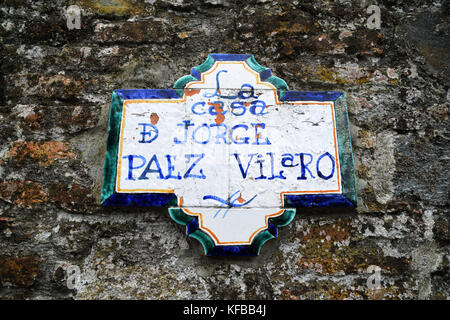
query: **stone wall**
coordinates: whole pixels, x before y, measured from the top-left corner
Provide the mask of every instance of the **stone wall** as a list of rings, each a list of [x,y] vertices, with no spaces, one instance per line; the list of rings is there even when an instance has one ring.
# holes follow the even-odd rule
[[[0,89],[0,298],[157,299],[450,299],[449,264],[450,222],[449,213],[449,61],[449,2],[442,0],[315,1],[221,0],[89,0],[69,1],[1,0],[0,5],[1,84]],[[170,88],[176,80],[204,61],[209,53],[253,53],[260,64],[268,67],[294,90],[331,90],[347,92],[359,202],[356,210],[298,210],[293,222],[280,230],[280,236],[263,247],[260,256],[251,258],[206,258],[198,241],[186,238],[184,228],[171,220],[166,208],[102,208],[99,204],[108,114],[113,88]],[[65,9],[74,3],[81,8],[81,28],[68,30]],[[381,30],[367,28],[367,6],[374,3],[381,8]],[[367,285],[377,279],[370,266],[379,266],[381,280],[379,289]],[[80,269],[78,282],[72,273]]]

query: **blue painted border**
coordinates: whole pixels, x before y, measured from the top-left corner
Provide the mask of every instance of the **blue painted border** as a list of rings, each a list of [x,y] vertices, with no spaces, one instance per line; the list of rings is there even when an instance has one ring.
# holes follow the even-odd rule
[[[172,200],[176,199],[175,194],[171,193],[147,193],[137,194],[119,193],[115,193],[104,201],[102,205],[109,206],[136,206],[147,207],[154,206],[165,207],[169,205]]]
[[[287,91],[281,101],[332,101],[336,101],[339,97],[343,95],[343,93],[341,92],[332,92],[334,91],[326,92],[317,91],[315,92],[289,91]]]
[[[174,89],[123,89],[119,90],[115,90],[119,97],[124,100],[153,99],[179,99],[180,97]],[[334,102],[344,94],[342,92],[322,91],[306,92],[298,91],[287,91],[285,95],[279,101],[330,101]]]
[[[250,54],[227,54],[217,53],[213,53],[209,55],[216,61],[244,61],[251,57],[253,56]]]
[[[285,208],[296,208],[319,207],[353,207],[356,205],[342,194],[320,194],[318,195],[285,195],[284,200]]]
[[[252,243],[251,245],[227,245],[215,246],[210,249],[207,253],[208,256],[254,256],[258,255],[260,247],[256,246]],[[186,224],[186,235],[190,235],[194,233],[199,230],[198,217],[194,217],[190,222]],[[278,229],[271,221],[269,218],[268,224],[268,228],[266,229],[270,234],[274,238],[278,236]]]
[[[178,99],[180,98],[174,89],[122,89],[120,90],[115,90],[119,97],[120,97],[124,100],[155,99]]]

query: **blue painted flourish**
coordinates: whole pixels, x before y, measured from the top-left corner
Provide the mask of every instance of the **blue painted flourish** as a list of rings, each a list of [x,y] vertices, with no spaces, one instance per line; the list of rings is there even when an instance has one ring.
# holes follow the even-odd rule
[[[214,216],[214,219],[221,212],[223,207],[226,206],[227,208],[224,212],[222,218],[225,218],[226,215],[232,207],[236,208],[237,207],[242,207],[248,204],[254,200],[257,196],[258,195],[255,195],[249,200],[243,203],[236,203],[236,201],[240,198],[236,195],[241,192],[238,190],[226,200],[214,195],[205,195],[202,200],[210,200],[208,199],[214,200],[222,204],[221,209],[218,210]]]

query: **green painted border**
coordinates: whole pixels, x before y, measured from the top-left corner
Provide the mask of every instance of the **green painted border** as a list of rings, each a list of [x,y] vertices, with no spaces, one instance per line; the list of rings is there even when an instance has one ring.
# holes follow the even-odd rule
[[[286,93],[289,89],[289,88],[286,82],[282,79],[278,77],[272,75],[265,80],[261,80],[264,82],[268,82],[275,86],[279,91],[280,99],[283,98]],[[247,65],[255,71],[259,73],[269,70],[270,69],[262,66],[258,63],[253,55],[246,60]]]
[[[213,247],[214,249],[215,244],[213,240],[211,239],[209,235],[208,235],[203,231],[199,229],[198,229],[188,235],[191,237],[197,240],[202,244],[205,254],[205,255],[209,255],[208,254]]]
[[[210,55],[208,55],[207,59],[200,65],[196,67],[194,67],[195,70],[200,73],[206,72],[208,70],[214,65],[215,61],[215,59]]]
[[[248,65],[250,67],[255,71],[259,73],[260,73],[267,70],[268,68],[262,66],[257,62],[255,57],[252,54],[246,61],[246,62]]]
[[[346,100],[346,95],[344,92],[334,103],[337,136],[339,153],[339,159],[341,175],[342,194],[356,206],[357,202],[356,179],[354,169],[354,163],[351,140]]]
[[[206,255],[215,245],[214,241],[202,230],[198,229],[193,232],[187,235],[199,241],[202,245]],[[168,208],[169,214],[172,219],[177,223],[181,225],[186,225],[190,223],[194,218],[194,216],[188,215],[184,213],[182,209],[178,207]]]
[[[271,223],[278,227],[283,227],[289,224],[294,218],[296,213],[296,209],[290,209],[292,208],[288,209],[285,209],[285,212],[281,215],[277,217],[271,218],[270,219]]]
[[[270,83],[278,89],[277,93],[279,96],[281,100],[289,89],[287,83],[282,79],[278,77],[272,75],[266,79],[260,81]],[[174,88],[178,95],[178,96],[183,97],[184,93],[184,89],[188,83],[194,81],[198,81],[198,79],[192,75],[187,75],[180,78],[174,83]],[[250,68],[259,73],[269,71],[270,73],[270,69],[262,66],[258,63],[253,55],[249,56],[245,61]],[[200,74],[207,71],[213,66],[216,61],[210,54],[207,58],[202,64],[198,66],[193,68],[197,72]]]
[[[107,149],[104,163],[103,174],[103,180],[101,194],[101,203],[107,200],[115,191],[115,183],[117,168],[117,158],[119,146],[119,139],[123,105],[123,99],[119,97],[115,90],[112,95],[112,102],[110,110],[107,137]]]
[[[169,208],[169,214],[172,219],[179,224],[184,225],[186,225],[191,222],[194,218],[195,217],[185,214],[181,208],[174,207],[176,208]]]
[[[266,242],[276,237],[269,230],[265,229],[257,234],[253,240],[250,245],[252,251],[255,255],[259,255],[262,247]],[[211,250],[215,247],[215,243],[210,236],[200,229],[198,229],[193,232],[187,235],[199,241],[204,249],[205,255],[208,255]],[[277,217],[269,218],[270,223],[271,223],[276,227],[283,227],[290,223],[294,218],[296,213],[296,209],[285,209],[284,213]],[[170,217],[177,223],[185,226],[191,222],[195,217],[182,212],[184,211],[178,207],[168,208]]]
[[[284,80],[275,76],[271,76],[264,81],[266,81],[271,83],[276,87],[279,89],[279,99],[282,99],[285,95],[289,89],[287,85]]]
[[[259,255],[262,247],[266,242],[270,240],[275,238],[275,236],[267,230],[262,230],[264,231],[259,232],[253,240],[251,244],[252,250],[255,254],[255,255]]]
[[[174,85],[174,88],[179,97],[183,97],[184,93],[184,89],[188,83],[194,81],[198,81],[194,76],[190,75],[186,75],[176,81]]]
[[[174,84],[174,88],[178,95],[178,96],[183,97],[184,93],[184,89],[188,83],[193,81],[197,81],[200,80],[196,78],[192,75],[187,75],[178,79]],[[198,66],[193,68],[194,69],[201,74],[202,73],[208,70],[213,66],[215,62],[214,58],[212,58],[210,54],[207,58],[201,65]]]
[[[271,233],[268,230],[264,230],[258,234],[252,242],[251,245],[255,251],[256,255],[259,255],[262,247],[266,242],[276,237],[276,236]],[[294,218],[296,213],[296,209],[286,209],[284,213],[280,217],[269,218],[270,222],[277,227],[283,227],[289,224]]]

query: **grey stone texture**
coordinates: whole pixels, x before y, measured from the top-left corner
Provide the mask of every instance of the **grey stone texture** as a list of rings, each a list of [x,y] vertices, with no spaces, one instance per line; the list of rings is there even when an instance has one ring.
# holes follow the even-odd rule
[[[449,1],[439,0],[318,1],[156,0],[62,1],[2,0],[0,8],[0,299],[450,299],[449,138],[449,51]],[[184,228],[171,220],[166,208],[106,208],[99,206],[109,107],[112,90],[130,88],[170,88],[176,80],[204,61],[209,53],[252,53],[261,65],[269,67],[275,75],[284,79],[293,90],[312,91],[334,90],[347,92],[359,203],[357,209],[299,209],[293,222],[280,230],[279,237],[266,243],[258,257],[205,258],[201,245],[195,240],[186,238]],[[372,3],[381,8],[381,29],[368,30],[366,9]],[[74,4],[81,8],[81,28],[68,30],[65,9]],[[367,270],[374,265],[380,268],[380,287],[368,286],[374,274]],[[81,271],[78,279],[73,270]]]

